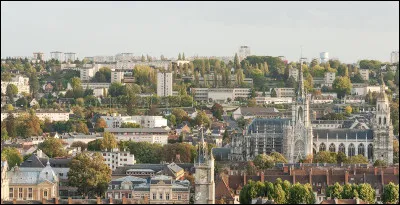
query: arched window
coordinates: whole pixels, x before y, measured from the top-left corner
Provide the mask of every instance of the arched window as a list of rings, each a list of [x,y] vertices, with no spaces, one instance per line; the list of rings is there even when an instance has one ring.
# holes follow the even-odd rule
[[[355,155],[355,148],[354,144],[351,143],[348,148],[348,156],[351,157]]]
[[[339,147],[338,151],[344,153],[346,153],[345,146],[342,142],[339,146]]]
[[[384,125],[386,125],[386,117],[384,117],[383,124]]]
[[[321,143],[319,149],[319,151],[326,151],[326,145],[323,143]]]
[[[329,151],[332,152],[336,152],[335,144],[331,143],[329,147]]]
[[[362,143],[358,145],[358,154],[361,155],[365,156],[365,148],[363,144]]]
[[[373,146],[374,145],[370,144],[368,146],[368,159],[372,159],[371,160],[373,159]]]
[[[381,117],[379,117],[379,123],[377,124],[381,125]]]

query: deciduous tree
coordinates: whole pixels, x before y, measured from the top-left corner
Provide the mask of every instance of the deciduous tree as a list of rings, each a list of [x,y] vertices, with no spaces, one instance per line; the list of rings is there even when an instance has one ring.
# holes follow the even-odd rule
[[[62,157],[67,155],[66,151],[64,149],[61,139],[58,139],[53,137],[49,137],[43,142],[38,145],[38,149],[42,150],[47,156],[51,158],[58,157]]]

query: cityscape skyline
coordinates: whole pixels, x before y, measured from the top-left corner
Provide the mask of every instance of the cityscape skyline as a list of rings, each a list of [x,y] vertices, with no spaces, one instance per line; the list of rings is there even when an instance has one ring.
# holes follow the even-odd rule
[[[232,2],[228,4],[220,2],[104,2],[93,4],[86,2],[60,3],[2,2],[2,23],[1,57],[18,56],[32,56],[32,52],[44,52],[47,59],[51,51],[76,52],[79,59],[90,56],[109,55],[126,52],[136,55],[164,56],[176,58],[178,54],[184,52],[186,56],[233,56],[242,45],[250,46],[252,55],[284,56],[290,61],[297,61],[300,56],[300,46],[303,46],[303,55],[309,59],[319,58],[320,52],[328,51],[331,58],[336,58],[347,63],[353,63],[363,59],[372,59],[389,62],[391,51],[398,51],[399,21],[398,2],[349,2],[337,2],[331,3],[311,2]],[[366,11],[373,10],[373,15]],[[149,16],[145,13],[152,10]],[[163,16],[161,22],[159,16]]]

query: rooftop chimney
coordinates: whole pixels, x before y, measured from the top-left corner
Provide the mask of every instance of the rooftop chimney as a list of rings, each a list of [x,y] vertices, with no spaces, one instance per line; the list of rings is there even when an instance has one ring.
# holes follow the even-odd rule
[[[72,204],[72,198],[70,197],[68,197],[68,204]]]
[[[96,202],[97,200],[97,204],[101,204],[101,198],[99,197],[98,196]]]
[[[349,184],[348,183],[349,174],[347,170],[345,172],[345,184]]]
[[[245,182],[243,182],[245,186],[247,184],[247,180],[246,173],[245,171],[243,175],[243,180]]]
[[[261,173],[261,182],[264,182],[264,178],[265,176],[263,170]]]

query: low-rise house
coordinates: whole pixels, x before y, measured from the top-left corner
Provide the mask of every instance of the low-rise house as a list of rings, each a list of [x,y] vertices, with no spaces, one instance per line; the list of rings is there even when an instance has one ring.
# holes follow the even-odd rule
[[[185,133],[187,134],[191,132],[191,130],[189,126],[185,123],[183,123],[179,125],[174,129],[176,130],[176,134],[179,136],[181,133]]]
[[[364,104],[365,102],[365,97],[363,96],[356,96],[349,95],[345,96],[342,100],[342,102],[345,104]]]
[[[311,103],[316,104],[322,104],[329,103],[333,103],[333,101],[334,97],[329,95],[330,96],[319,95],[315,95],[317,96],[312,96],[312,98]]]
[[[358,198],[354,199],[340,199],[334,198],[336,199],[330,199],[324,200],[319,204],[368,204],[368,202],[366,202]]]

